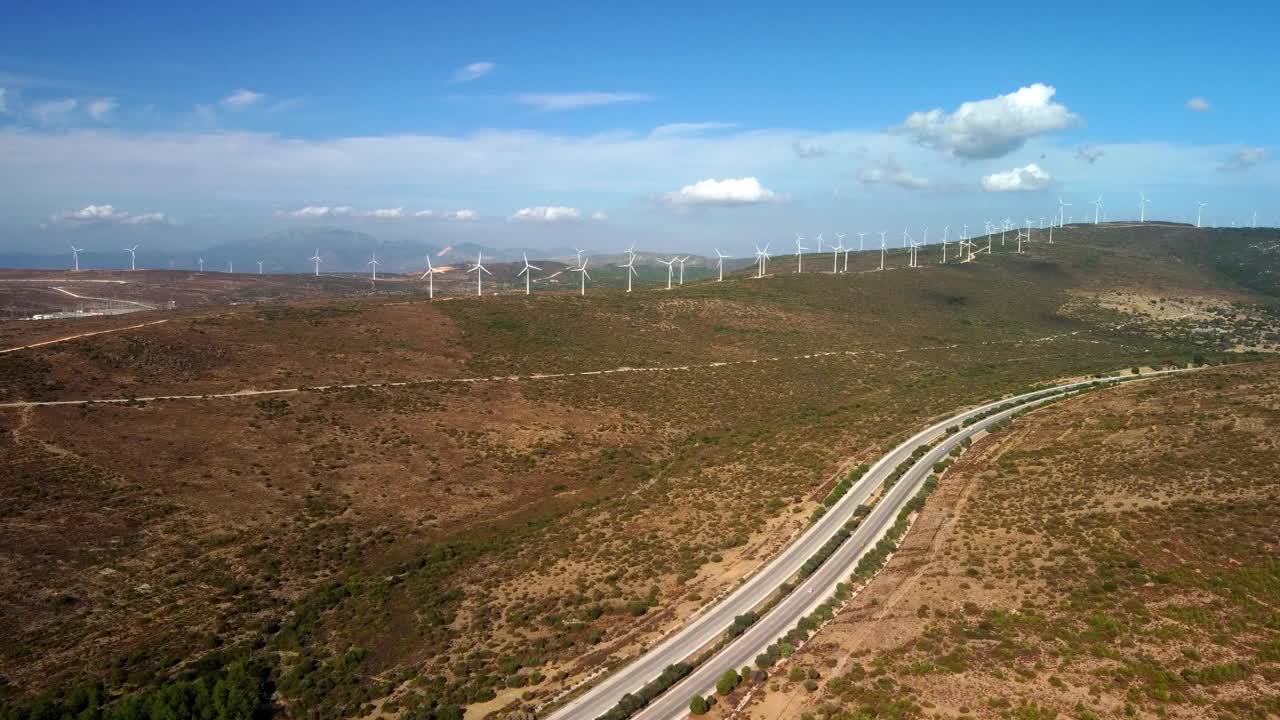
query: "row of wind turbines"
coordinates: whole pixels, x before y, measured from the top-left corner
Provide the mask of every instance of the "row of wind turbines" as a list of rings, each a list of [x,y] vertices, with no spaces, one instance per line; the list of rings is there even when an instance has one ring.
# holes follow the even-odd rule
[[[985,222],[988,238],[999,229],[1003,246],[1008,230],[1017,230],[1018,252],[1022,252],[1021,241],[1028,240],[1034,225],[1032,218],[1027,218],[1021,230],[1007,217],[1000,226]],[[909,250],[911,267],[919,267],[918,252],[920,247],[928,244],[927,226],[918,244],[905,229],[902,247]],[[668,266],[668,290],[672,287],[675,274],[674,265],[679,264],[679,285],[683,284],[684,266],[691,256],[674,256],[660,262]],[[844,252],[844,271],[847,271],[848,253],[852,249],[843,247],[844,234],[836,234],[837,245],[830,246],[833,252],[833,273],[837,271],[839,253]],[[590,279],[582,249],[577,251],[578,266],[567,271],[580,273],[580,293],[585,295],[585,282]],[[964,262],[971,262],[975,254],[971,248],[966,224],[957,242]],[[1102,193],[1087,204],[1093,206],[1093,225],[1107,222]],[[1065,215],[1066,208],[1073,206],[1059,197],[1056,221],[1059,229],[1074,223],[1074,216]],[[756,247],[757,277],[762,277],[770,255],[767,243],[764,248]],[[465,272],[477,274],[477,294],[482,293],[482,274],[493,275],[482,263],[482,257],[478,257],[475,265]],[[627,269],[628,293],[631,289],[632,277],[636,275],[634,246],[627,251],[628,263],[618,266]],[[803,272],[803,253],[810,249],[802,245],[804,238],[797,235],[796,244],[797,272]],[[530,264],[526,254],[523,268],[519,274],[526,277],[526,295],[531,291],[530,271],[541,269]],[[1139,224],[1146,224],[1145,211],[1151,202],[1144,193],[1139,193]],[[1048,218],[1049,243],[1053,242],[1054,216],[1040,217],[1038,229],[1044,232]],[[1203,212],[1209,203],[1196,201],[1195,227],[1203,228]],[[139,245],[122,248],[130,255],[130,271],[137,271],[136,254]],[[73,256],[73,271],[80,271],[79,254],[86,249],[70,245]],[[319,276],[322,259],[318,247],[314,255],[307,259],[314,263],[314,275]],[[373,253],[368,264],[373,282],[377,280],[377,267],[381,264]],[[717,249],[718,280],[723,280],[723,261],[731,256],[724,255]],[[944,229],[942,263],[947,262],[949,227]],[[887,230],[881,234],[881,258],[880,269],[884,269]],[[427,257],[427,270],[421,278],[430,280],[437,271]],[[818,253],[824,252],[824,237],[821,233],[815,237]],[[204,273],[205,258],[197,257],[198,272]],[[858,233],[860,252],[864,249],[865,233]],[[1257,212],[1253,211],[1250,227],[1257,228]],[[264,274],[264,261],[257,260],[258,274]],[[226,272],[234,273],[234,263],[228,259]],[[976,252],[991,252],[989,247]],[[433,281],[430,292],[433,297]]]

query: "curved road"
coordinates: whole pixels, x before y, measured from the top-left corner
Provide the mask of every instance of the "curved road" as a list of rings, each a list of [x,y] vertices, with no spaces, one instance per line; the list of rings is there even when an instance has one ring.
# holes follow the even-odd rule
[[[916,448],[944,436],[946,428],[1009,402],[1021,404],[977,422],[944,439],[909,470],[879,502],[858,528],[819,569],[743,634],[634,716],[639,720],[666,720],[685,716],[691,696],[710,693],[722,672],[752,664],[755,657],[834,592],[837,584],[850,573],[865,549],[873,546],[893,524],[901,507],[913,497],[934,464],[964,439],[1017,412],[1030,399],[1049,392],[1056,396],[1089,386],[1096,382],[1113,383],[1183,371],[1174,370],[1072,383],[996,401],[962,412],[919,432],[881,458],[842,499],[786,549],[732,593],[627,666],[616,669],[601,682],[553,712],[548,720],[593,720],[611,709],[625,693],[633,693],[660,675],[665,667],[685,660],[717,640],[737,616],[755,608],[787,580],[852,517],[853,513]]]

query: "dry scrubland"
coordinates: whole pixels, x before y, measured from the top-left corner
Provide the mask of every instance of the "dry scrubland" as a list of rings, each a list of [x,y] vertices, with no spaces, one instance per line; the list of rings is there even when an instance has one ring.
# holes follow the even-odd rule
[[[1112,329],[1132,316],[1081,296],[1111,290],[1214,297],[1259,306],[1266,298],[1211,263],[1180,262],[1123,275],[1131,238],[1102,236],[966,266],[835,277],[817,274],[688,286],[679,291],[499,297],[428,304],[375,298],[223,308],[217,315],[176,314],[171,323],[0,356],[0,400],[223,392],[243,389],[757,360],[685,371],[301,393],[267,398],[30,408],[0,411],[0,548],[0,698],[13,709],[134,714],[125,698],[159,709],[204,691],[292,717],[338,718],[380,712],[422,718],[527,710],[653,641],[765,559],[799,528],[837,477],[938,415],[1051,378],[1216,354],[1161,324]],[[829,350],[860,353],[807,359],[772,359]],[[1099,257],[1110,276],[1106,286],[1089,271]]]
[[[1276,560],[1280,503],[1280,365],[1272,362],[1223,368],[1090,394],[1029,415],[979,442],[949,471],[886,572],[807,643],[774,678],[757,687],[744,717],[1031,718],[1168,717],[1266,718],[1280,713],[1280,569]],[[805,687],[811,669],[820,678]]]

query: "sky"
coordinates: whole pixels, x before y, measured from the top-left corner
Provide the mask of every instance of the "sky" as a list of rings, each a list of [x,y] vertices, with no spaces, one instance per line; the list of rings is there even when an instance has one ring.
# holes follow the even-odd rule
[[[981,2],[958,14],[954,3],[860,4],[594,3],[407,3],[369,9],[345,3],[112,4],[46,2],[8,9],[0,55],[0,251],[60,252],[68,244],[186,251],[304,227],[338,227],[438,246],[467,240],[498,247],[578,246],[748,254],[754,243],[792,246],[795,235],[918,232],[930,226],[930,241],[989,220],[1048,217],[1067,201],[1064,216],[1091,217],[1099,193],[1108,220],[1136,217],[1142,192],[1150,218],[1189,222],[1202,200],[1207,224],[1280,224],[1276,77],[1273,36],[1280,10],[1272,4],[1227,2],[1188,7],[1142,2],[1070,5]]]

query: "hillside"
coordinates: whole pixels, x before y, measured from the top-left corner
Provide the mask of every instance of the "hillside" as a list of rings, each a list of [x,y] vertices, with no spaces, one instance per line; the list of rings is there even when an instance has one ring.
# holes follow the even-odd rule
[[[1021,256],[1006,253],[941,268],[931,247],[914,271],[897,250],[887,272],[867,272],[880,254],[853,255],[849,274],[793,273],[786,259],[776,259],[763,280],[746,270],[672,290],[593,288],[585,299],[571,292],[511,293],[428,302],[421,283],[402,282],[400,293],[176,310],[161,324],[0,355],[0,402],[234,393],[242,389],[304,389],[274,396],[0,408],[0,459],[10,471],[0,488],[0,632],[0,698],[26,709],[41,693],[92,685],[88,706],[177,692],[174,684],[231,682],[284,716],[327,718],[368,716],[374,709],[414,719],[528,710],[655,639],[764,560],[802,526],[837,478],[940,413],[1052,379],[1175,362],[1255,358],[1271,348],[1276,307],[1265,237],[1155,225],[1143,228],[1071,227]],[[30,326],[5,322],[0,329],[14,340],[31,336]],[[1171,302],[1201,309],[1204,319],[1167,309]],[[509,281],[518,265],[493,268]],[[1223,329],[1209,338],[1197,323]],[[621,367],[651,370],[596,374]]]

